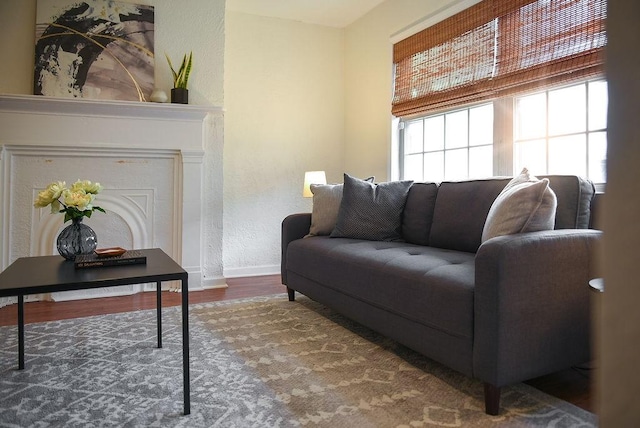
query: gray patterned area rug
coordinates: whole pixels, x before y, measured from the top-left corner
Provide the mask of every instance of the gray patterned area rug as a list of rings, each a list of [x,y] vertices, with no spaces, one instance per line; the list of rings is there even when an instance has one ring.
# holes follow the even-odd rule
[[[190,305],[191,350],[191,415],[182,415],[182,361],[180,307],[163,309],[163,349],[156,348],[156,323],[154,310],[91,317],[26,325],[26,369],[17,371],[17,330],[16,326],[0,328],[0,425],[14,427],[296,427],[497,427],[590,427],[598,424],[595,415],[522,384],[503,389],[500,416],[489,416],[484,413],[482,384],[448,369],[357,324],[302,296],[295,302],[288,302],[285,294],[251,299]]]

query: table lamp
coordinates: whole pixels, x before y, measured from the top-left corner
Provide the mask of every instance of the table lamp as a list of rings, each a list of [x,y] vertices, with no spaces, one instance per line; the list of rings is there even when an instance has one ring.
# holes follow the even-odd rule
[[[326,178],[325,171],[306,171],[304,178],[303,197],[312,197],[313,195],[310,189],[310,184],[326,184]]]

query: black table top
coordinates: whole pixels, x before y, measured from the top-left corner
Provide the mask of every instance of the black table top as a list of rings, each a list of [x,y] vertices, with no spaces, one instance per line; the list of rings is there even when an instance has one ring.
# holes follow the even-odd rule
[[[188,276],[187,272],[160,248],[139,250],[147,257],[147,263],[143,264],[75,269],[73,261],[68,261],[60,256],[50,256],[28,257],[19,258],[0,274],[0,297],[16,296],[22,294],[32,294],[95,288],[151,282],[174,280],[187,280]]]

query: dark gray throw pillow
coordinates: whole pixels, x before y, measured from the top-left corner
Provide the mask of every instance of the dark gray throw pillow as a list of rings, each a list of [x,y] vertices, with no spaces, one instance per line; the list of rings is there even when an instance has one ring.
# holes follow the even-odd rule
[[[313,201],[310,232],[306,237],[324,235],[330,235],[335,226],[342,198],[343,188],[343,184],[310,184],[310,189],[313,195]],[[372,176],[365,179],[364,181],[373,183],[376,178]]]
[[[341,237],[370,240],[387,241],[401,240],[401,224],[402,214],[409,190],[414,181],[395,181],[376,184],[361,180],[344,173],[343,195],[338,214],[336,226],[329,237]]]

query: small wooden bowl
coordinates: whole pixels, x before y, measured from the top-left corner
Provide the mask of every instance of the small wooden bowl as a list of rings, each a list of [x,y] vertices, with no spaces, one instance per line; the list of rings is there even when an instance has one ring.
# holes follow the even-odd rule
[[[127,250],[120,247],[109,247],[111,248],[105,248],[93,250],[98,257],[112,257],[121,255],[125,253],[126,251]]]

